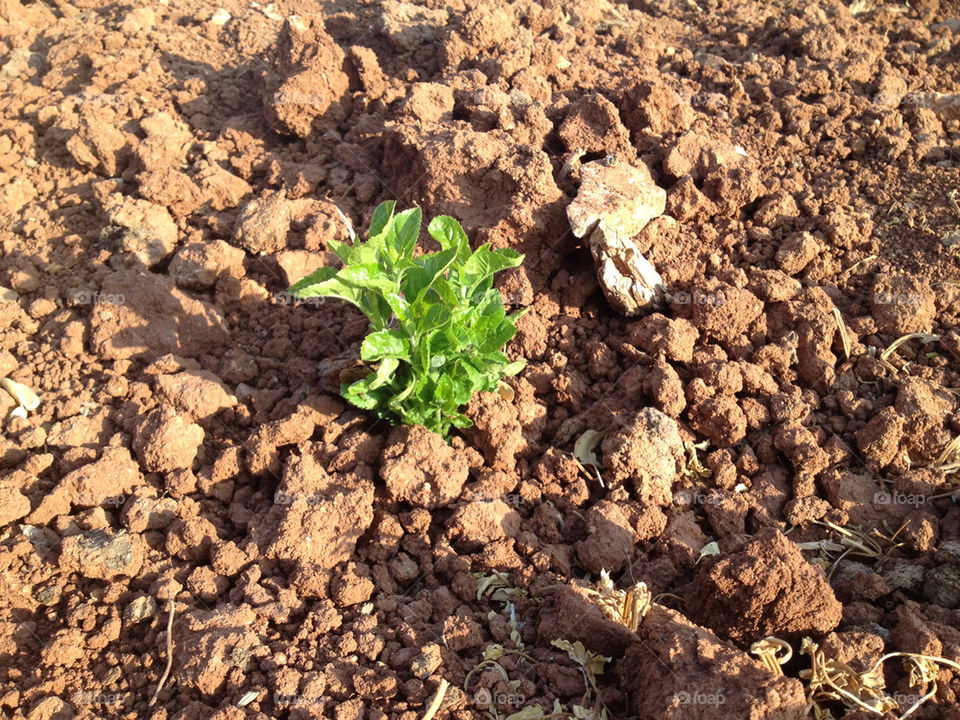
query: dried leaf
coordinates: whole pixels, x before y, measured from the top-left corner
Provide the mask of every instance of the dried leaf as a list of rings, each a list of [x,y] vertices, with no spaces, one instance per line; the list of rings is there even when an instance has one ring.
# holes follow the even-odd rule
[[[584,432],[576,442],[574,446],[574,454],[581,464],[593,466],[598,469],[600,468],[600,461],[596,453],[596,449],[604,438],[606,434],[591,429]]]
[[[491,644],[486,647],[483,654],[483,661],[496,661],[504,655],[504,649],[502,645],[498,644]]]
[[[566,640],[560,639],[555,639],[550,643],[559,649],[564,650],[572,660],[582,667],[587,672],[592,676],[602,675],[604,671],[605,664],[611,661],[610,657],[601,656],[586,649],[580,640],[572,643]]]
[[[9,378],[1,378],[0,384],[17,402],[19,406],[29,412],[35,410],[39,404],[39,398],[30,388]]]
[[[506,720],[536,720],[544,715],[543,711],[539,706],[533,705],[529,705],[518,711],[507,716]]]

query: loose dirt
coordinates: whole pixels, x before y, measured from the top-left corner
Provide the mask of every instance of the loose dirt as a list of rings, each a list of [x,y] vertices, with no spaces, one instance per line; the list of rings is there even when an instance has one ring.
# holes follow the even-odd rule
[[[960,662],[960,450],[960,99],[960,12],[957,5],[702,0],[451,2],[134,2],[0,0],[0,375],[33,389],[41,403],[31,411],[0,389],[0,717],[39,720],[109,717],[174,720],[258,718],[422,719],[443,680],[449,681],[435,717],[462,720],[606,708],[607,718],[809,717],[800,642],[810,636],[825,654],[864,673],[885,652],[918,652]],[[339,399],[339,378],[353,374],[366,320],[343,302],[294,301],[288,284],[335,260],[328,243],[365,230],[375,205],[386,198],[459,218],[473,241],[523,251],[527,261],[498,280],[506,304],[528,310],[506,352],[529,363],[505,395],[477,396],[467,410],[476,425],[446,443],[420,428],[392,428]],[[662,306],[632,318],[615,313],[599,287],[590,248],[572,232],[566,212],[594,161],[640,167],[666,208],[633,239],[668,287]],[[644,581],[655,601],[635,632],[605,615],[592,592],[605,570],[622,590]],[[933,695],[911,718],[960,718],[960,674],[943,665]],[[901,713],[934,685],[910,685],[908,668],[890,660],[883,678]],[[795,655],[779,675],[750,653],[751,643],[771,635],[791,643]],[[589,678],[555,639],[607,657]],[[595,430],[595,465],[576,460],[577,439]],[[828,701],[836,718],[874,717]],[[173,646],[171,675],[151,703]]]

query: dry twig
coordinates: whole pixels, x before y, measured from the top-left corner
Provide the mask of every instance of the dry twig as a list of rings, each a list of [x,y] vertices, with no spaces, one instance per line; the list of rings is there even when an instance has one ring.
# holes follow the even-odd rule
[[[172,631],[175,608],[174,599],[174,593],[171,591],[169,595],[169,607],[167,627],[166,650],[167,648],[167,660],[166,667],[155,691],[147,706],[153,706],[156,702],[160,692],[165,684],[168,678],[172,668],[173,658],[173,648]]]
[[[841,337],[842,345],[844,350],[845,360],[850,360],[851,345],[848,333],[840,311],[834,306],[833,312]]]
[[[439,709],[449,686],[449,682],[445,678],[441,678],[439,686],[435,695],[422,720],[432,720],[432,719]]]

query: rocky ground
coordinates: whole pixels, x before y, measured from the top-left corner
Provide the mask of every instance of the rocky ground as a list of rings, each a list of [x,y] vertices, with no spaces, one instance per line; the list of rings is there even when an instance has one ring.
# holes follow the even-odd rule
[[[10,381],[0,396],[0,716],[7,718],[277,718],[355,720],[508,717],[706,718],[899,717],[929,693],[912,718],[960,718],[960,596],[960,364],[960,13],[955,5],[724,0],[428,2],[134,3],[0,0],[0,377]],[[420,428],[392,428],[338,398],[339,374],[352,365],[366,321],[342,302],[294,302],[285,288],[311,270],[336,262],[327,242],[366,228],[373,207],[386,198],[459,218],[473,242],[518,248],[527,260],[498,283],[508,305],[529,308],[506,352],[529,363],[505,395],[477,396],[467,412],[477,424],[448,444]],[[585,162],[645,165],[666,195],[666,211],[634,239],[668,284],[665,305],[630,318],[613,311],[599,288],[592,257],[567,220]],[[848,696],[883,699],[859,705],[809,678],[809,671],[844,662]],[[794,657],[781,666],[750,649],[768,635],[788,643]],[[644,618],[610,609],[615,602],[643,609],[641,581],[654,599]],[[922,653],[936,662],[896,656],[870,674],[883,653]]]

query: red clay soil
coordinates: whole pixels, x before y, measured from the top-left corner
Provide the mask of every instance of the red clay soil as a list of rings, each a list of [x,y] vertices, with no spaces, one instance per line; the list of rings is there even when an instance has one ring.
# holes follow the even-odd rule
[[[95,0],[0,1],[0,374],[37,392],[40,407],[25,414],[0,390],[0,718],[65,718],[419,720],[446,679],[436,718],[463,720],[605,705],[608,718],[804,718],[808,713],[800,641],[810,636],[826,654],[864,672],[885,652],[918,652],[960,661],[960,525],[954,440],[960,432],[960,103],[936,95],[960,92],[960,22],[956,5],[692,0],[453,2],[332,2],[104,4]],[[506,352],[529,363],[510,383],[515,397],[477,396],[467,410],[476,425],[446,443],[421,428],[393,428],[339,398],[339,377],[352,369],[367,324],[359,313],[339,301],[294,302],[285,288],[311,270],[337,262],[327,246],[367,227],[374,206],[387,198],[461,219],[472,241],[521,250],[527,261],[498,281],[507,305],[529,309]],[[660,311],[626,319],[612,311],[599,288],[590,253],[572,234],[564,211],[578,191],[580,163],[607,157],[647,168],[667,194],[667,214],[634,239],[667,282],[669,301]],[[644,580],[656,601],[636,632],[607,618],[589,593],[605,569],[621,589]],[[960,675],[945,667],[915,719],[960,718]],[[844,539],[826,524],[887,535],[873,555],[817,550],[814,541]],[[790,642],[796,655],[779,677],[748,650],[769,634]],[[610,657],[594,691],[555,639]],[[899,660],[885,664],[886,688],[906,709],[919,692]],[[574,442],[588,429],[602,433],[599,474],[573,460]],[[835,718],[878,717],[826,701]],[[472,672],[497,643],[506,654]],[[172,671],[151,705],[169,659]]]

